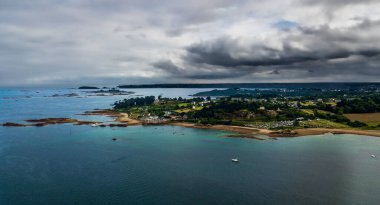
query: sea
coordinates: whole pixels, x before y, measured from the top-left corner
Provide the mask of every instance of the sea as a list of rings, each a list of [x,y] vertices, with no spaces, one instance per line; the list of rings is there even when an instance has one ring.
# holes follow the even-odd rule
[[[170,126],[92,127],[67,124],[39,127],[0,127],[0,205],[51,205],[158,204],[198,205],[207,204],[229,205],[238,204],[380,204],[380,138],[376,137],[352,135],[334,135],[330,134],[292,138],[279,138],[275,140],[261,140],[227,137],[228,132]],[[125,89],[136,93],[125,96],[96,96],[83,90],[64,88],[55,89],[19,88],[6,89],[2,88],[0,92],[0,123],[10,122],[25,123],[24,120],[52,117],[69,117],[77,119],[103,121],[114,120],[103,116],[84,116],[80,114],[88,110],[110,108],[113,102],[126,98],[148,95],[191,98],[191,94],[211,89],[203,88],[173,88]],[[231,158],[239,157],[239,163],[232,163]],[[68,97],[72,92],[78,96]],[[374,154],[379,158],[371,158]]]

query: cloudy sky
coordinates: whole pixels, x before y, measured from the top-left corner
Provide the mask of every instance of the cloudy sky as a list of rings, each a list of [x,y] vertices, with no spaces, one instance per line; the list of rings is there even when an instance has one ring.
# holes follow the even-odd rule
[[[0,0],[0,86],[38,86],[94,84],[199,83],[240,82],[277,82],[380,81],[380,0],[374,0],[194,0],[188,1],[166,0],[5,0]]]

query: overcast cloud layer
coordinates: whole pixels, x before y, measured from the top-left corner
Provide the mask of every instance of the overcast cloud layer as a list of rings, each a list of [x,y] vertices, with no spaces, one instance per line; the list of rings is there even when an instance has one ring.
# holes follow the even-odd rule
[[[316,82],[357,81],[361,82],[380,81],[380,1],[376,0],[259,0],[211,0],[205,1],[149,0],[66,0],[0,0],[0,86],[80,85],[85,84],[117,84],[234,82]]]

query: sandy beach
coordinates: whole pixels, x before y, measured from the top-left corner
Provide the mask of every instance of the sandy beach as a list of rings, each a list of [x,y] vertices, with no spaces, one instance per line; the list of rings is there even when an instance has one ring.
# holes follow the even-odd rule
[[[117,116],[116,121],[123,123],[127,123],[129,125],[140,125],[142,124],[141,121],[140,121],[133,119],[129,118],[129,117],[128,113],[121,113]]]
[[[307,128],[291,130],[290,131],[286,130],[282,130],[276,131],[264,129],[259,129],[248,127],[235,126],[223,125],[212,125],[208,126],[182,122],[170,123],[175,126],[181,126],[191,128],[208,129],[212,129],[224,131],[233,132],[244,135],[246,137],[251,135],[252,138],[256,138],[255,135],[265,135],[271,137],[296,137],[312,135],[318,135],[330,133],[333,134],[352,134],[369,136],[380,137],[380,130],[364,130],[344,129],[340,129],[318,128]]]
[[[364,130],[344,129],[339,129],[319,128],[305,128],[303,129],[299,129],[293,130],[298,133],[297,134],[296,136],[316,135],[324,134],[328,133],[337,134],[352,134],[369,136],[380,137],[380,130]]]
[[[345,129],[316,128],[307,128],[291,130],[273,130],[261,129],[249,127],[236,126],[226,125],[204,125],[192,123],[182,122],[172,122],[167,125],[179,126],[191,128],[206,129],[211,129],[231,132],[239,134],[244,137],[257,138],[256,135],[265,135],[271,137],[296,137],[312,135],[318,135],[330,133],[335,134],[352,134],[369,136],[380,137],[380,130],[367,130]],[[111,110],[99,110],[95,111],[87,112],[87,114],[106,115],[116,117],[116,121],[122,123],[126,123],[130,126],[135,125],[140,125],[144,124],[140,121],[135,119],[131,119],[127,113],[121,113],[115,112]]]

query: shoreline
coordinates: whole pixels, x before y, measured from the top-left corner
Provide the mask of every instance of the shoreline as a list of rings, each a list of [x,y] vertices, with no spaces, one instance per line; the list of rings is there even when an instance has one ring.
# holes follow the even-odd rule
[[[304,128],[289,130],[272,130],[249,127],[226,125],[205,125],[186,122],[168,122],[160,124],[150,124],[153,125],[166,125],[179,126],[189,128],[218,130],[236,133],[236,135],[232,135],[229,137],[236,137],[257,139],[262,140],[258,135],[263,135],[274,138],[279,137],[299,137],[312,135],[335,134],[351,134],[376,137],[380,137],[380,130],[365,130],[334,128]],[[114,110],[98,110],[88,111],[79,115],[100,115],[112,117],[117,124],[113,123],[109,124],[103,124],[100,122],[84,121],[68,118],[49,118],[33,120],[25,120],[25,121],[34,124],[23,124],[7,122],[2,124],[2,126],[7,127],[41,126],[53,124],[61,124],[70,123],[74,125],[91,125],[96,124],[101,127],[123,127],[143,125],[144,126],[149,126],[149,124],[145,124],[138,120],[129,117],[128,113],[123,113],[112,111]]]
[[[241,135],[245,138],[252,136],[252,138],[258,138],[254,135],[264,135],[270,137],[300,137],[312,135],[335,134],[354,134],[359,135],[376,137],[380,137],[380,130],[365,130],[343,129],[319,128],[305,128],[290,130],[280,130],[276,131],[264,129],[260,129],[248,127],[235,126],[225,125],[212,125],[208,126],[204,125],[200,125],[192,123],[180,122],[173,122],[168,125],[180,126],[189,128],[206,129],[210,129],[224,131],[233,132]]]

